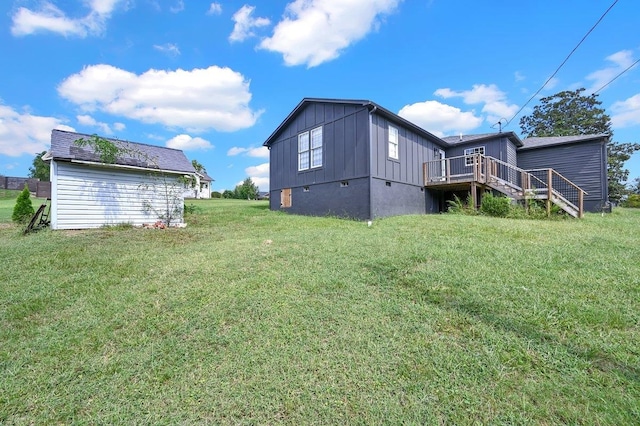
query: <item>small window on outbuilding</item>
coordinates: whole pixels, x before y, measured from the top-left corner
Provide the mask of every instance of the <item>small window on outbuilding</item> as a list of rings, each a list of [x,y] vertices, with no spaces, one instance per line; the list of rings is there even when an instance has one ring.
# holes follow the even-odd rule
[[[341,181],[340,183],[340,187],[348,187],[349,183],[348,181]]]

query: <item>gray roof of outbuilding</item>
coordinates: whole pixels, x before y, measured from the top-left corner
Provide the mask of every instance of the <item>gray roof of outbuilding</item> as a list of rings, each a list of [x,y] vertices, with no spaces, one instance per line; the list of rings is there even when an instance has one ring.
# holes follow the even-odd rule
[[[200,177],[200,180],[212,182],[216,180],[211,177],[211,175],[210,177],[206,171],[201,171],[203,172],[197,172]]]
[[[308,104],[313,103],[330,103],[358,105],[366,107],[370,110],[382,115],[388,119],[413,130],[418,134],[435,142],[445,147],[449,145],[442,139],[411,122],[390,111],[374,102],[367,100],[341,99],[319,98],[304,98],[292,111],[274,131],[262,145],[269,147],[274,142],[280,133],[297,115],[302,108]]]
[[[189,173],[195,172],[192,164],[181,150],[109,138],[103,138],[130,152],[119,154],[114,164],[141,168]],[[96,135],[90,135],[54,129],[51,136],[51,148],[48,155],[54,160],[63,161],[84,161],[96,163],[102,163],[99,156],[90,145],[79,146],[73,142],[79,139],[88,139]]]
[[[523,143],[517,135],[513,132],[493,132],[495,133],[473,134],[469,135],[449,136],[441,138],[446,142],[451,145],[458,145],[475,142],[480,142],[486,140],[494,139],[497,137],[506,137],[512,141],[517,147],[523,146]]]
[[[523,140],[523,146],[521,150],[541,148],[542,147],[552,146],[566,144],[581,143],[605,138],[609,138],[610,134],[602,133],[604,134],[584,135],[565,136],[543,137],[529,137]]]

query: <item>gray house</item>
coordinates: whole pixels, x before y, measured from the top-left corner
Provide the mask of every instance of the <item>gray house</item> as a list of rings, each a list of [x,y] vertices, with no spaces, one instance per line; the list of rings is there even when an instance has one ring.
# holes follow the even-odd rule
[[[51,149],[43,156],[43,160],[50,161],[51,195],[50,221],[52,229],[83,229],[125,223],[139,226],[159,220],[158,213],[167,207],[167,202],[181,210],[184,202],[184,188],[179,186],[181,177],[195,175],[195,169],[181,150],[112,139],[107,139],[124,149],[113,164],[105,164],[90,146],[77,146],[75,140],[92,138],[88,135],[53,129],[51,137]],[[174,217],[174,223],[182,223],[182,216]]]
[[[558,205],[574,216],[581,216],[584,206],[594,211],[606,203],[606,149],[607,135],[596,135],[570,141],[565,138],[543,138],[554,140],[538,141],[532,138],[522,142],[514,132],[508,132],[440,138],[371,101],[305,98],[294,109],[263,144],[270,150],[270,206],[272,210],[285,210],[295,214],[318,215],[331,215],[361,219],[369,219],[394,215],[436,213],[446,210],[446,200],[457,194],[471,193],[477,204],[485,191],[501,192],[515,199],[542,199]],[[599,160],[593,157],[596,172],[583,170],[572,161],[576,158],[576,151],[564,152],[568,145],[586,156],[591,155],[595,144],[601,148]],[[540,167],[536,161],[547,157],[543,148],[557,153],[556,161]],[[590,179],[578,179],[586,188],[581,188],[570,180],[590,173]],[[560,173],[550,167],[559,167]],[[524,167],[536,169],[528,172]]]

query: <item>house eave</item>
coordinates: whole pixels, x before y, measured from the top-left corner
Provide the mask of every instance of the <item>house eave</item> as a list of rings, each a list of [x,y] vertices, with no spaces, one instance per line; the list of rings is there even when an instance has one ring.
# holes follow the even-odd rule
[[[371,113],[377,113],[394,122],[400,125],[407,127],[426,138],[445,148],[452,146],[437,136],[425,130],[420,127],[372,101],[368,100],[344,99],[318,98],[303,98],[298,104],[266,140],[262,145],[268,148],[273,144],[282,130],[288,126],[293,119],[305,105],[312,103],[331,103],[357,105],[367,108]]]

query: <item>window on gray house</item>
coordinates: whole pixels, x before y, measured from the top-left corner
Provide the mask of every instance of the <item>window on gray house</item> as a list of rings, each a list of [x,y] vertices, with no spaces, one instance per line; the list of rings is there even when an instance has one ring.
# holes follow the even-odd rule
[[[389,133],[388,150],[388,154],[389,158],[395,159],[399,159],[399,154],[398,133],[398,129],[390,125],[389,126]]]
[[[298,135],[298,170],[301,171],[322,166],[323,146],[322,127],[318,127],[310,131],[304,132]]]
[[[464,150],[465,162],[465,166],[470,166],[474,164],[474,156],[478,154],[481,155],[485,155],[485,149],[484,145],[479,147],[469,148]]]

